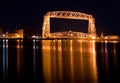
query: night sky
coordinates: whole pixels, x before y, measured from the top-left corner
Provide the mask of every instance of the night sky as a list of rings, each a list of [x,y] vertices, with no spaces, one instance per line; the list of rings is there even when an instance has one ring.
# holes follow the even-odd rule
[[[96,0],[55,0],[57,1],[49,0],[41,0],[37,1],[33,0],[18,0],[14,1],[10,0],[6,1],[7,0],[2,0],[4,1],[0,1],[0,27],[3,28],[4,31],[13,30],[17,28],[40,28],[40,30],[42,30],[43,18],[44,15],[49,11],[61,11],[65,10],[66,11],[73,11],[86,13],[91,14],[92,14],[94,18],[95,16],[96,28],[98,35],[102,32],[106,35],[120,35],[119,26],[120,28],[120,20],[119,22],[120,16],[120,6],[119,1],[111,0],[98,0],[100,1]]]

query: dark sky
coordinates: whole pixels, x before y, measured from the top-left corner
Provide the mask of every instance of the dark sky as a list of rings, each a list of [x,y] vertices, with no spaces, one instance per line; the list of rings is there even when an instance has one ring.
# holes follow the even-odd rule
[[[58,18],[60,19],[56,18],[50,18],[50,31],[53,32],[57,32],[68,31],[72,30],[70,31],[82,32],[87,33],[88,31],[88,20],[82,20],[78,19],[80,20],[74,19],[68,19]],[[57,28],[57,29],[56,30],[56,28]]]
[[[42,30],[43,16],[49,11],[53,11],[58,10],[63,11],[61,10],[72,11],[81,12],[91,14],[95,17],[96,27],[97,33],[99,34],[102,32],[107,35],[120,35],[119,27],[120,25],[120,20],[119,22],[120,16],[120,5],[118,1],[112,0],[92,0],[53,0],[41,0],[37,1],[33,0],[18,0],[14,1],[10,0],[6,1],[7,0],[2,0],[4,1],[0,1],[0,27],[1,27],[5,30],[3,31],[9,30],[13,30],[17,28],[17,27],[26,28],[40,28],[40,30]]]

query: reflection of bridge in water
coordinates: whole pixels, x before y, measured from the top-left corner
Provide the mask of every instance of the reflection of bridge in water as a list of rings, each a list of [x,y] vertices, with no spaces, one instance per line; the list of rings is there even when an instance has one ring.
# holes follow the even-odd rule
[[[95,38],[96,36],[96,35],[95,20],[93,16],[91,15],[79,12],[64,11],[56,11],[52,12],[48,12],[44,17],[44,20],[42,30],[42,38]],[[88,20],[88,33],[78,32],[71,31],[59,32],[50,33],[50,20],[51,16],[52,18],[56,18],[71,19],[84,20]]]

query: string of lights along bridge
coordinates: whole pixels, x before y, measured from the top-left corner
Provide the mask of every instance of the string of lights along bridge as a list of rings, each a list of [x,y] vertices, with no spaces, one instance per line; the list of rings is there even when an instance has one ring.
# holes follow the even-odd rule
[[[44,19],[42,29],[42,38],[96,38],[96,33],[95,22],[95,18],[91,15],[84,13],[79,12],[67,11],[55,11],[51,12],[48,12],[44,17]],[[60,19],[58,18],[67,19],[71,19],[84,20],[88,20],[88,32],[86,33],[74,31],[69,30],[71,31],[58,32],[50,33],[50,18],[56,18]]]

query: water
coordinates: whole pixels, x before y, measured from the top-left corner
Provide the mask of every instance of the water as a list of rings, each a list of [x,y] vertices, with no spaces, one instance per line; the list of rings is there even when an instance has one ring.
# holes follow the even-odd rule
[[[72,40],[68,39],[58,40],[44,40],[24,39],[1,39],[0,42],[0,80],[4,82],[14,81],[18,82],[19,81],[24,82],[25,80],[43,83],[97,83],[112,82],[116,83],[120,82],[119,80],[120,76],[120,43],[118,42],[106,42],[108,41],[102,42],[97,42],[93,40],[88,41],[86,40],[80,40],[76,39]]]

